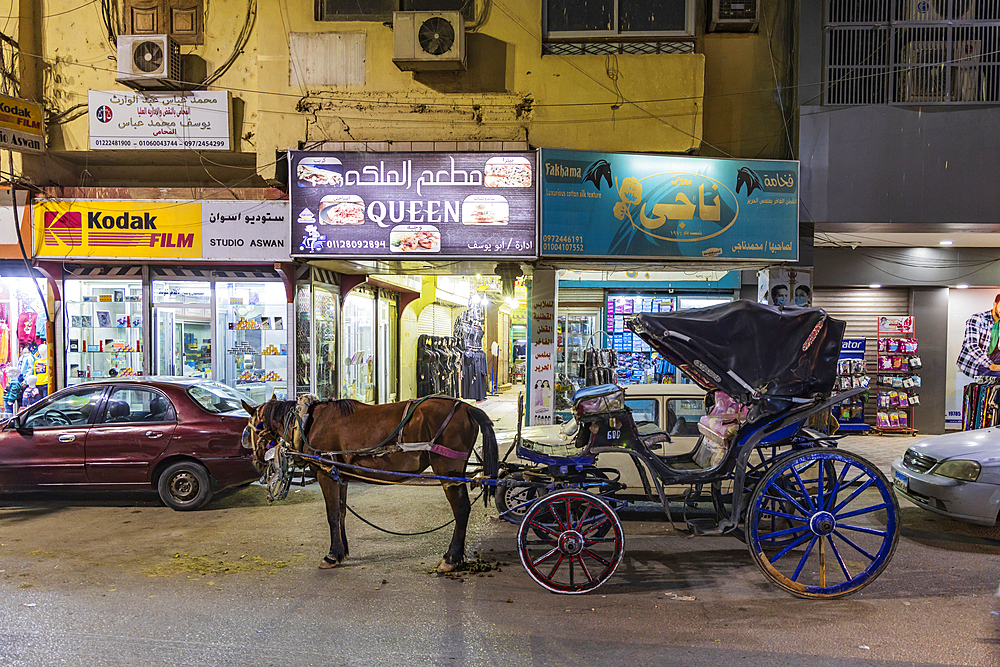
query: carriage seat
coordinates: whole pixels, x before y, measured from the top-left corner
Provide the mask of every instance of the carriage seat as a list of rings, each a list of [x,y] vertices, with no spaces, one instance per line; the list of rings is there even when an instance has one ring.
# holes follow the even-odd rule
[[[698,426],[699,431],[704,437],[702,444],[695,453],[694,460],[701,468],[712,468],[722,462],[741,424],[746,418],[747,410],[725,393],[718,390],[715,394],[715,405],[709,414],[700,418]]]
[[[636,422],[636,429],[638,434],[648,449],[660,449],[662,445],[671,442],[669,435],[661,429],[656,422],[648,421]]]

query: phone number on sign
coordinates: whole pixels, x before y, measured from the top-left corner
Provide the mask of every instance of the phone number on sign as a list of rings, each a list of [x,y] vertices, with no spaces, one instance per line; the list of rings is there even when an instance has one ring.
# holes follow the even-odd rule
[[[388,244],[384,241],[374,240],[334,240],[325,242],[328,248],[345,249],[371,249],[386,248]]]
[[[181,140],[177,139],[143,139],[139,140],[125,139],[95,139],[93,143],[94,147],[135,148],[214,148],[227,149],[226,142],[222,140],[198,139]]]

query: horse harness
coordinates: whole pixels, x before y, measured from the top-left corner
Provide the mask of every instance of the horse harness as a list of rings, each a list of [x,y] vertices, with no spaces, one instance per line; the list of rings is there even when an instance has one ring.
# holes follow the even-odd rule
[[[330,456],[347,455],[377,457],[403,452],[426,451],[453,459],[467,460],[471,452],[459,452],[437,443],[438,438],[442,435],[452,420],[462,401],[454,398],[437,395],[408,400],[402,421],[384,441],[373,447],[362,450],[349,450],[321,452]],[[427,442],[403,442],[403,432],[418,406],[429,398],[451,400],[453,404],[449,412],[433,437]],[[301,397],[295,409],[288,415],[282,439],[286,442],[291,442],[297,451],[303,452],[307,449],[319,452],[309,444],[306,434],[312,418],[312,407],[318,400],[311,396]],[[291,438],[286,437],[291,433]]]

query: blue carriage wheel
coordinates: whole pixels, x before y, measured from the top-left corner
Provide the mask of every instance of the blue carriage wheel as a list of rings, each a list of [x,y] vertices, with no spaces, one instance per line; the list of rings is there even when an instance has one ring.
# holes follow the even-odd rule
[[[767,578],[784,590],[801,598],[837,598],[856,592],[873,581],[888,565],[897,543],[899,531],[898,505],[890,484],[878,468],[860,456],[841,450],[819,449],[791,453],[776,461],[758,485],[753,495],[747,516],[747,542],[752,556]]]
[[[564,490],[542,497],[531,506],[518,531],[518,548],[523,566],[534,581],[551,592],[565,594],[580,594],[595,590],[612,576],[621,562],[624,551],[624,538],[622,526],[614,512],[608,504],[596,496],[578,490]]]

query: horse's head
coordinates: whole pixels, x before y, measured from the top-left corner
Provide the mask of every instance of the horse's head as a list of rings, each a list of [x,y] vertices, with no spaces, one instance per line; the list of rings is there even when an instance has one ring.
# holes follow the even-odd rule
[[[266,466],[265,456],[268,450],[275,445],[281,436],[279,424],[277,433],[271,415],[277,402],[274,396],[270,400],[258,406],[253,406],[242,400],[243,408],[249,413],[250,419],[243,433],[242,443],[243,447],[253,450],[254,456],[253,465],[258,472],[263,472]]]

